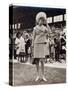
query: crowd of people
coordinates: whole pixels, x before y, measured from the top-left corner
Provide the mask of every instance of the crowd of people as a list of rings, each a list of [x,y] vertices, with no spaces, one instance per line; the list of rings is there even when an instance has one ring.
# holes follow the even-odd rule
[[[25,62],[28,61],[28,57],[31,57],[31,39],[29,35],[26,31],[22,32],[14,32],[13,37],[13,45],[14,49],[13,47],[14,53],[14,57],[13,55],[14,59],[16,59],[21,62]],[[11,48],[12,48],[10,43],[10,56],[12,59],[11,52]]]
[[[53,61],[57,61],[61,63],[61,59],[64,59],[65,61],[66,53],[66,34],[65,27],[61,28],[56,27],[52,26],[51,28],[51,32],[50,35],[47,35],[48,42],[47,46],[49,51],[49,54],[46,56],[47,60],[46,58],[45,63],[47,63],[48,59],[51,64]],[[28,60],[31,64],[32,62],[32,60],[31,60],[33,57],[33,53],[32,40],[32,36],[33,36],[32,32],[30,33],[26,32],[28,31],[24,31],[22,32],[16,32],[13,34],[14,46],[14,58],[21,62],[28,62]],[[10,45],[10,55],[11,53],[11,42],[9,43]]]

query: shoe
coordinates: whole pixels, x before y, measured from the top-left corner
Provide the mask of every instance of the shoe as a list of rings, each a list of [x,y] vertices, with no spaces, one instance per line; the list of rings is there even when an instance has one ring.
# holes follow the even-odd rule
[[[37,81],[40,79],[38,75],[37,78],[34,80]]]
[[[46,82],[48,80],[44,77],[42,77],[42,80]]]

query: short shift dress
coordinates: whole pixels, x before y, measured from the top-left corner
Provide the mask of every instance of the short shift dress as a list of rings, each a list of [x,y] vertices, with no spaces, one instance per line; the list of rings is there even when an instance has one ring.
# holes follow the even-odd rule
[[[46,55],[49,55],[49,44],[48,46],[49,43],[47,38],[46,37],[46,36],[48,33],[47,34],[48,30],[46,27],[47,26],[42,25],[42,26],[37,25],[34,27],[33,34],[33,40],[34,50],[33,54],[34,58],[45,58]]]

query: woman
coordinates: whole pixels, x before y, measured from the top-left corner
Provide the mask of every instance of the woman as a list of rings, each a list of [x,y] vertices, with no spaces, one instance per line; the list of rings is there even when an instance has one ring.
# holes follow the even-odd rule
[[[31,50],[31,41],[28,33],[26,33],[25,36],[25,47],[26,59],[29,64],[30,62]]]
[[[21,43],[20,39],[21,35],[19,31],[16,36],[15,42],[16,52],[17,58],[19,62],[19,56],[21,49]]]
[[[47,41],[46,36],[49,32],[50,29],[46,19],[46,14],[43,12],[41,12],[37,14],[36,19],[37,24],[34,28],[33,33],[33,43],[32,43],[34,47],[34,62],[36,63],[37,73],[37,77],[35,81],[39,80],[40,79],[39,74],[39,63],[41,60],[41,66],[42,76],[42,80],[47,81],[44,75],[44,68],[45,56],[48,54],[46,50],[45,51],[46,44],[47,46]],[[44,26],[45,23],[46,26]]]
[[[20,46],[21,50],[19,56],[21,60],[21,62],[25,62],[25,43],[24,36],[23,33],[20,39],[21,47]],[[22,59],[23,57],[23,61]]]

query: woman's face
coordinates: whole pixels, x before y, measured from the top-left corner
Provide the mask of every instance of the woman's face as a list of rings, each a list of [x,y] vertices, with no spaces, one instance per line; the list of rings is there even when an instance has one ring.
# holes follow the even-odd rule
[[[38,24],[41,25],[45,24],[44,23],[44,21],[41,17],[41,20],[40,18]]]

